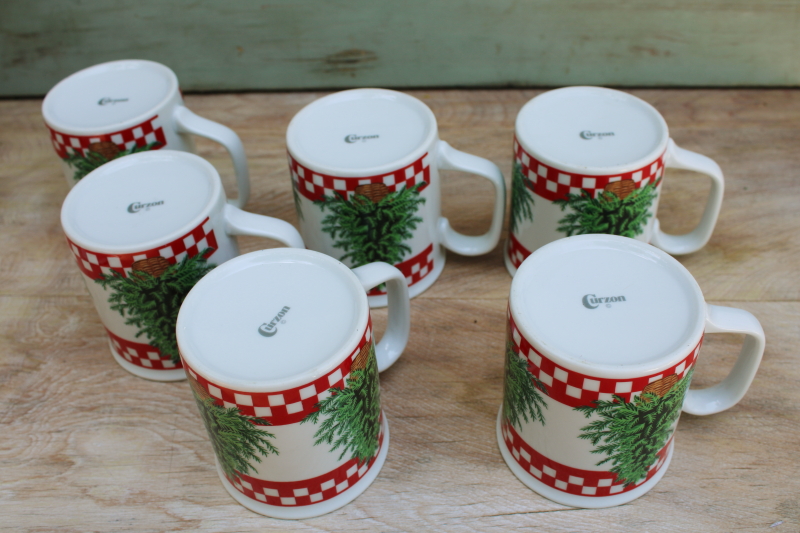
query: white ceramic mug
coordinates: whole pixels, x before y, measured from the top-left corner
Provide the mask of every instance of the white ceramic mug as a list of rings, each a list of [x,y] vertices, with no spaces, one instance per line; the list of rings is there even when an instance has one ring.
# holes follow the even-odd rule
[[[187,296],[177,321],[177,339],[197,403],[214,449],[219,478],[233,498],[252,511],[278,518],[308,518],[330,512],[352,501],[370,485],[384,464],[389,444],[388,423],[381,409],[378,374],[396,361],[405,348],[409,333],[409,297],[403,273],[385,263],[372,263],[351,270],[330,256],[309,250],[277,249],[250,253],[225,263],[200,281]],[[375,345],[365,290],[384,284],[388,288],[389,322],[381,340]]]
[[[404,93],[381,89],[356,89],[333,94],[315,101],[304,108],[292,119],[287,131],[289,163],[301,232],[308,248],[336,257],[351,267],[382,260],[394,265],[406,276],[412,298],[426,290],[440,274],[444,266],[446,248],[462,255],[483,255],[494,248],[500,236],[505,206],[505,184],[499,168],[488,160],[458,151],[439,139],[435,116],[423,102]],[[494,212],[489,232],[480,236],[466,236],[454,231],[441,213],[439,169],[460,170],[488,178],[495,187]],[[386,296],[381,287],[370,291],[370,306],[386,306]]]
[[[633,239],[607,235],[585,235],[562,239],[538,249],[521,265],[512,283],[509,301],[504,402],[497,419],[497,439],[503,457],[514,474],[531,489],[556,502],[576,507],[598,508],[623,504],[648,492],[665,473],[673,454],[675,429],[681,410],[696,415],[709,415],[732,407],[743,397],[755,375],[765,347],[764,331],[755,316],[743,310],[706,304],[697,282],[677,260],[652,246]],[[745,333],[745,343],[731,372],[720,384],[700,390],[688,389],[705,333]]]
[[[212,268],[238,255],[237,235],[252,235],[270,238],[292,247],[303,248],[302,238],[293,226],[282,220],[245,212],[227,203],[219,175],[212,165],[196,155],[171,150],[135,154],[107,163],[83,178],[68,194],[62,207],[61,222],[69,244],[108,336],[112,355],[124,369],[140,377],[160,381],[180,380],[186,378],[175,343],[175,322],[180,304],[193,284]]]
[[[670,138],[666,122],[656,109],[642,100],[624,92],[596,87],[569,87],[546,92],[529,101],[520,111],[516,120],[510,230],[505,253],[506,266],[512,275],[524,259],[539,247],[566,236],[594,233],[621,235],[648,242],[672,254],[686,254],[700,249],[708,242],[720,211],[724,187],[723,175],[718,165],[707,157],[678,147]],[[664,171],[669,167],[696,171],[713,179],[702,219],[695,229],[686,235],[674,236],[661,231],[656,214]]]
[[[190,134],[195,134],[218,142],[227,149],[233,162],[238,186],[238,197],[233,203],[238,207],[243,207],[249,198],[249,169],[240,138],[229,128],[198,116],[185,107],[175,73],[166,66],[147,60],[121,60],[96,65],[77,72],[62,80],[49,91],[42,104],[42,113],[57,155],[61,158],[65,177],[71,187],[90,171],[106,162],[131,153],[164,149],[194,152],[194,144]]]

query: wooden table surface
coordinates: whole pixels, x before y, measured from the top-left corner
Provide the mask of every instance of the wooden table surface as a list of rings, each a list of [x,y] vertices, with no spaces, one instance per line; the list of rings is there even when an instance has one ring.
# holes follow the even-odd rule
[[[633,91],[664,114],[676,143],[716,159],[726,174],[726,194],[716,232],[705,249],[679,259],[697,279],[709,303],[740,307],[757,315],[766,330],[767,348],[760,370],[744,400],[726,412],[704,417],[683,414],[677,433],[674,460],[662,481],[644,497],[617,508],[590,510],[563,507],[535,494],[516,479],[500,457],[493,427],[502,392],[505,310],[510,283],[499,247],[485,257],[469,258],[449,254],[442,277],[426,292],[412,301],[412,338],[402,359],[381,375],[382,401],[392,429],[388,459],[375,482],[351,504],[326,516],[295,522],[264,518],[235,503],[222,487],[213,466],[213,452],[186,382],[154,383],[129,375],[109,355],[107,339],[60,230],[59,213],[67,188],[40,114],[41,100],[0,100],[0,417],[0,529],[19,531],[250,531],[273,530],[336,531],[500,531],[525,528],[551,532],[800,531],[800,367],[797,354],[800,327],[800,90],[638,90]],[[246,209],[296,223],[285,157],[284,131],[293,114],[322,93],[188,95],[186,104],[198,114],[232,127],[244,141],[252,176],[252,197]],[[457,148],[494,160],[509,178],[514,118],[522,105],[540,91],[496,90],[488,91],[414,91],[437,115],[441,137]],[[490,184],[476,177],[444,173],[444,213],[461,232],[483,233],[490,216]],[[665,230],[685,232],[697,222],[709,184],[689,173],[668,171],[659,213]],[[693,385],[704,388],[721,380],[735,359],[742,336],[707,335]],[[232,194],[232,167],[222,147],[200,139],[197,152],[219,168]],[[264,247],[264,241],[242,238],[243,252]],[[385,324],[386,312],[372,312],[379,332]]]

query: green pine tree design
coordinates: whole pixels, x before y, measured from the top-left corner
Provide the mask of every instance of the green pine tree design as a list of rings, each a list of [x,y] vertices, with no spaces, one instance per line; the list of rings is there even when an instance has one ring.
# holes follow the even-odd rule
[[[267,426],[271,425],[267,420],[242,414],[236,407],[227,408],[216,404],[214,399],[195,381],[190,378],[192,389],[200,414],[208,433],[215,453],[223,471],[231,480],[238,479],[241,474],[247,474],[255,470],[251,464],[252,460],[261,464],[261,457],[271,454],[279,455],[279,451],[268,439],[274,439],[275,435],[259,428],[255,425]]]
[[[92,150],[92,145],[87,149],[85,157],[79,150],[63,159],[66,163],[75,169],[73,177],[74,181],[79,181],[89,173],[106,163],[114,159],[135,153],[148,151],[160,146],[160,142],[153,142],[141,147],[134,145],[131,149],[121,150],[113,143],[104,142],[105,146],[97,151]]]
[[[645,224],[652,215],[649,210],[657,195],[657,187],[661,180],[654,182],[621,196],[607,190],[603,191],[595,198],[585,189],[579,194],[568,194],[566,198],[553,201],[564,211],[568,206],[573,210],[560,220],[558,230],[568,236],[599,233],[633,237],[643,233]]]
[[[184,299],[195,284],[216,266],[206,262],[205,256],[213,251],[209,248],[192,257],[186,256],[181,262],[171,265],[163,258],[154,258],[145,261],[155,262],[156,266],[145,266],[143,270],[137,270],[137,263],[129,276],[125,277],[118,273],[107,274],[95,281],[111,291],[108,301],[112,309],[127,317],[125,323],[138,328],[137,337],[146,336],[150,345],[158,349],[162,355],[169,355],[176,364],[180,359],[175,332],[177,316]]]
[[[547,409],[547,404],[542,395],[548,395],[546,387],[539,379],[532,375],[528,368],[528,360],[514,352],[512,343],[508,341],[506,347],[504,391],[503,416],[508,423],[522,429],[522,420],[526,423],[539,421],[542,425],[546,424],[543,409]]]
[[[351,371],[344,390],[337,387],[329,389],[331,395],[316,405],[317,410],[306,416],[300,423],[309,422],[320,425],[315,433],[315,445],[326,444],[331,446],[331,452],[341,448],[340,460],[349,453],[351,459],[357,459],[359,465],[369,461],[377,453],[379,442],[381,409],[380,405],[378,371],[373,345],[370,342],[364,367]],[[319,424],[320,416],[326,417]]]
[[[304,220],[304,215],[302,209],[300,194],[298,190],[298,185],[293,178],[292,181],[292,188],[293,198],[295,206],[299,219]]]
[[[523,175],[521,165],[515,162],[512,174],[511,213],[511,231],[516,232],[520,223],[524,220],[533,221],[533,216],[532,207],[534,204],[534,198],[529,188],[530,182],[529,178]]]
[[[618,395],[613,395],[613,400],[600,400],[593,402],[593,406],[581,406],[574,408],[589,418],[593,415],[597,415],[597,419],[582,429],[579,438],[591,441],[594,448],[591,453],[606,454],[605,458],[595,464],[599,466],[608,463],[613,467],[609,470],[627,487],[645,478],[651,465],[656,462],[658,453],[667,442],[680,415],[685,394],[689,386],[693,370],[691,370],[679,381],[676,375],[668,391],[648,392],[647,388],[631,402],[627,402]]]
[[[420,205],[425,203],[425,199],[419,195],[423,182],[412,187],[389,193],[382,197],[373,195],[365,196],[357,191],[350,201],[338,193],[334,196],[315,201],[324,212],[326,208],[331,212],[322,220],[322,230],[330,235],[334,240],[334,247],[341,249],[345,252],[341,260],[349,259],[354,267],[378,261],[394,264],[401,262],[404,256],[411,252],[411,248],[403,242],[412,237],[412,232],[422,220],[416,213]]]

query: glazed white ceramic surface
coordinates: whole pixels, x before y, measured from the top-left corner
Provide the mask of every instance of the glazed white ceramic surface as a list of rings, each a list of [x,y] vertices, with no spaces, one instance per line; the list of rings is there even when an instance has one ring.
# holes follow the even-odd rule
[[[513,429],[530,448],[559,464],[590,473],[605,473],[612,467],[597,465],[606,455],[593,453],[593,443],[578,436],[586,426],[599,418],[594,413],[589,419],[574,407],[592,404],[586,398],[599,396],[600,400],[612,400],[612,394],[634,393],[625,401],[635,402],[641,388],[635,388],[637,382],[651,383],[672,373],[684,377],[694,365],[704,332],[745,333],[745,344],[734,367],[722,383],[702,390],[687,390],[682,410],[694,414],[712,414],[732,407],[743,397],[756,373],[764,348],[764,333],[756,317],[743,310],[706,304],[697,282],[678,261],[657,248],[630,238],[607,235],[586,235],[565,238],[541,247],[524,261],[513,279],[509,300],[509,319],[512,323],[510,343],[528,343],[531,348],[516,355],[529,359],[529,372],[547,386],[545,424],[530,420]],[[674,440],[668,441],[655,474],[622,494],[590,495],[571,494],[557,487],[543,483],[540,470],[535,477],[518,462],[519,454],[505,445],[502,408],[498,417],[498,444],[509,467],[524,484],[553,501],[576,507],[606,507],[626,503],[646,493],[663,476],[673,455]],[[560,399],[553,393],[561,385]],[[576,472],[575,479],[584,481]]]
[[[68,194],[62,207],[61,220],[63,230],[74,246],[90,254],[85,260],[87,267],[109,275],[112,271],[96,258],[104,256],[133,256],[153,249],[162,257],[171,257],[169,244],[202,226],[206,235],[213,233],[216,246],[211,246],[207,236],[198,247],[210,246],[215,249],[207,259],[209,263],[218,265],[238,255],[237,235],[253,235],[274,239],[288,246],[303,248],[302,238],[293,226],[278,219],[244,212],[227,203],[219,175],[212,165],[196,155],[172,151],[159,151],[133,154],[105,164],[81,180]],[[108,300],[111,293],[82,270],[82,275],[103,323],[112,333],[132,342],[146,343],[142,336],[137,337],[138,329],[125,323],[128,318],[111,309]],[[112,347],[112,355],[128,371],[144,378],[161,381],[185,380],[184,369],[157,370],[135,366],[118,355]],[[181,242],[184,246],[194,244],[194,239],[189,237]],[[176,260],[181,260],[185,254],[176,253]]]
[[[522,219],[512,235],[525,250],[524,255],[567,235],[558,229],[565,216],[573,211],[571,207],[563,208],[552,200],[558,184],[567,186],[556,195],[580,194],[583,189],[596,196],[595,183],[628,179],[635,180],[638,188],[641,183],[657,183],[655,199],[648,209],[650,216],[635,239],[651,243],[672,254],[685,254],[700,250],[710,238],[720,211],[724,187],[724,178],[719,166],[708,157],[680,148],[670,139],[667,124],[657,110],[645,101],[624,92],[598,87],[569,87],[546,92],[536,97],[523,106],[516,118],[515,165],[521,165],[526,178],[540,184],[534,186],[531,219]],[[693,231],[684,235],[670,235],[663,232],[656,217],[665,168],[688,169],[710,177],[712,186],[701,221]],[[513,276],[521,259],[513,260],[514,251],[508,246],[504,255],[507,269]]]
[[[403,241],[412,250],[403,257],[403,262],[416,257],[432,246],[429,256],[433,266],[416,266],[413,274],[425,268],[425,275],[418,281],[409,269],[406,273],[411,297],[420,294],[434,282],[444,267],[446,248],[463,255],[481,255],[493,249],[499,240],[505,203],[505,185],[499,168],[487,160],[458,151],[439,139],[436,120],[430,109],[420,100],[399,92],[382,89],[355,89],[326,96],[309,104],[294,117],[287,130],[287,139],[293,183],[300,193],[297,199],[300,228],[308,248],[336,257],[353,266],[328,233],[322,231],[322,221],[328,213],[303,194],[306,186],[321,185],[328,179],[327,196],[333,196],[335,186],[345,190],[345,182],[355,185],[380,182],[394,188],[400,180],[411,179],[405,186],[413,186],[414,174],[425,174],[428,185],[419,192],[425,200],[416,213],[421,219],[411,238]],[[480,236],[465,236],[452,230],[447,219],[441,216],[440,170],[459,170],[487,177],[495,186],[494,213],[489,232]],[[371,307],[386,306],[386,295],[369,295]],[[303,167],[303,177],[294,169],[292,160]],[[347,194],[351,199],[353,192],[351,186]]]
[[[612,374],[621,370],[642,373],[657,369],[693,347],[699,340],[703,330],[704,308],[703,296],[694,278],[674,259],[652,246],[641,246],[636,240],[617,237],[611,240],[586,236],[565,238],[528,257],[518,272],[526,274],[514,279],[511,290],[511,310],[520,328],[544,350],[557,354],[571,366],[596,372],[599,366],[607,366]],[[564,335],[564,328],[568,323],[570,330],[581,334]]]
[[[665,150],[668,139],[667,124],[658,112],[648,103],[625,92],[593,87],[571,87],[547,92],[531,100],[520,111],[516,120],[517,136],[528,146],[534,147],[535,153],[545,161],[566,171],[611,174],[629,168],[638,168],[652,161]]]
[[[228,150],[233,162],[239,190],[238,198],[231,203],[243,208],[249,196],[249,170],[241,141],[233,131],[226,127],[198,116],[185,107],[175,73],[163,64],[144,60],[119,60],[92,66],[71,75],[60,82],[49,91],[42,104],[43,117],[48,126],[73,153],[84,148],[78,141],[111,140],[123,148],[133,146],[133,137],[145,139],[148,143],[156,140],[156,131],[162,145],[157,148],[190,152],[194,152],[194,144],[190,134],[200,135],[220,143]],[[74,168],[62,161],[65,178],[70,186],[75,186]],[[146,134],[135,129],[145,123],[157,130]],[[129,135],[119,134],[128,131]]]
[[[346,366],[362,339],[372,343],[366,290],[384,282],[388,285],[389,321],[381,341],[374,344],[378,368],[381,372],[394,363],[404,350],[409,334],[409,299],[404,277],[396,268],[384,263],[372,263],[352,270],[333,258],[311,250],[293,249],[275,249],[250,253],[229,261],[200,280],[185,299],[178,318],[177,333],[181,353],[190,370],[220,389],[238,391],[232,396],[246,406],[257,405],[254,395],[269,393],[270,410],[263,415],[269,420],[289,397],[288,389],[301,387],[301,399],[317,393],[312,383],[333,373],[337,377],[323,380],[326,387],[348,371],[336,371]],[[267,426],[280,453],[263,456],[249,475],[270,483],[313,479],[339,468],[350,459],[324,444],[315,444],[316,423],[284,422]],[[333,498],[301,506],[268,504],[249,497],[234,487],[220,470],[220,478],[231,495],[243,505],[259,513],[279,518],[306,518],[330,512],[351,501],[366,489],[382,467],[388,447],[388,424],[383,417],[383,443],[374,463],[360,479]]]

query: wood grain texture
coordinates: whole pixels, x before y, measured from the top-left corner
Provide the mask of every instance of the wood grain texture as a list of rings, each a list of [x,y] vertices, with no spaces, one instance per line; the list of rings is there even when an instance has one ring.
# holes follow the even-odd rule
[[[678,144],[716,158],[726,174],[727,192],[717,229],[706,249],[680,259],[695,276],[710,303],[744,308],[759,317],[767,334],[767,352],[746,398],[729,411],[706,417],[683,415],[677,432],[675,457],[666,476],[649,494],[627,505],[605,510],[572,510],[535,495],[513,476],[499,455],[493,425],[501,399],[505,311],[510,283],[499,248],[484,257],[466,258],[450,254],[441,278],[412,304],[412,338],[403,357],[381,376],[382,400],[392,430],[388,460],[375,482],[351,504],[326,516],[298,522],[272,520],[252,513],[230,499],[214,471],[212,450],[186,383],[154,383],[129,375],[111,359],[104,333],[61,234],[58,211],[68,189],[39,114],[40,100],[0,101],[0,375],[0,531],[252,531],[275,530],[332,531],[490,531],[527,530],[552,532],[797,531],[800,527],[800,481],[796,475],[800,436],[800,367],[796,353],[800,332],[800,211],[800,180],[794,175],[800,161],[800,91],[758,90],[687,91],[641,90],[633,93],[654,104],[664,115]],[[242,137],[251,165],[253,195],[247,209],[296,223],[285,157],[284,131],[293,113],[323,93],[187,96],[187,104],[198,114],[232,127]],[[514,116],[536,90],[415,92],[437,115],[441,136],[455,147],[491,159],[509,176]],[[443,183],[444,212],[458,230],[478,234],[489,225],[491,185],[479,178],[447,172]],[[691,174],[668,171],[659,213],[667,230],[686,231],[697,221],[708,185]],[[693,383],[699,388],[721,381],[738,353],[739,336],[707,335]],[[228,190],[234,190],[233,171],[223,147],[198,139],[198,152],[221,170]],[[244,252],[275,244],[249,237],[241,240]],[[372,312],[378,332],[385,328],[386,313]]]
[[[315,1],[311,0],[241,0],[229,3],[204,0],[122,0],[114,3],[100,0],[6,0],[0,4],[0,95],[42,95],[64,76],[93,64],[123,58],[151,59],[168,65],[176,70],[185,90],[276,90],[366,86],[415,87],[598,84],[629,86],[791,86],[800,83],[800,4],[792,0],[668,0],[656,3],[645,0],[470,0],[379,2],[364,0]]]

